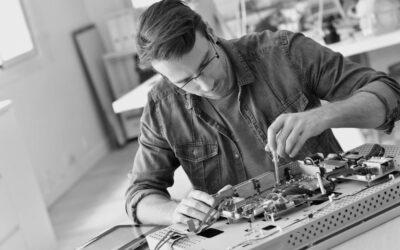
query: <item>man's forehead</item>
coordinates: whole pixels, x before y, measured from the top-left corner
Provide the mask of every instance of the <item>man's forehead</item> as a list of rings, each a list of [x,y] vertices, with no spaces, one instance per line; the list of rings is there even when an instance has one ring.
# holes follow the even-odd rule
[[[193,47],[190,51],[179,58],[170,59],[166,60],[155,60],[151,62],[153,68],[170,79],[170,80],[175,82],[184,78],[189,77],[197,71],[207,53],[209,48],[208,44],[208,40],[202,35],[198,32],[196,32],[196,38],[195,43]]]

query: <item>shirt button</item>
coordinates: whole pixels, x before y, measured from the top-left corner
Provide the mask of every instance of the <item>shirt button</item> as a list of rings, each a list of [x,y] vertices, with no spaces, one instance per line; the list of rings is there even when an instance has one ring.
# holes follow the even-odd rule
[[[239,159],[240,157],[240,155],[236,153],[234,156],[235,159]]]

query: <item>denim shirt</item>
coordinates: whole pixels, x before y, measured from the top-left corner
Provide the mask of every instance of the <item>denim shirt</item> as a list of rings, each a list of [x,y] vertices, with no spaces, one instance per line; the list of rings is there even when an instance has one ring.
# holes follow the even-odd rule
[[[384,104],[386,112],[386,121],[378,128],[390,132],[399,116],[400,90],[399,84],[384,74],[351,62],[338,53],[333,52],[301,34],[284,31],[273,32],[266,31],[248,35],[238,39],[226,41],[220,38],[218,43],[226,53],[234,69],[239,90],[238,99],[240,113],[236,114],[246,121],[248,127],[255,135],[254,147],[264,148],[268,141],[267,130],[270,124],[282,113],[300,112],[321,106],[321,99],[331,102],[344,99],[358,92],[364,91],[376,95]],[[236,142],[230,138],[227,128],[213,119],[200,107],[199,103],[202,97],[186,93],[171,84],[162,81],[153,88],[149,94],[148,102],[141,118],[141,133],[138,140],[139,146],[130,176],[130,185],[126,193],[126,211],[135,223],[140,223],[136,217],[136,207],[142,198],[150,194],[159,194],[169,197],[166,188],[172,186],[174,171],[181,165],[195,188],[213,194],[227,184],[235,185],[247,179],[245,169]],[[321,134],[306,141],[296,158],[300,159],[312,153],[321,152],[325,154],[342,151],[330,128]],[[265,154],[269,159],[266,171],[273,171],[272,158],[270,154]],[[287,163],[288,159],[282,159],[281,164]]]

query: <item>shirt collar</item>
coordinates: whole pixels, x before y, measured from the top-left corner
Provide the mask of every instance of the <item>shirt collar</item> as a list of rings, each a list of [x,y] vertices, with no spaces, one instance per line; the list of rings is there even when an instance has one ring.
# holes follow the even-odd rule
[[[236,44],[235,45],[232,41],[219,38],[217,43],[223,48],[229,59],[233,68],[233,72],[235,72],[236,79],[239,86],[247,85],[248,84],[254,82],[255,78],[254,74],[253,73],[250,69],[247,62],[246,61],[243,56],[239,51]]]

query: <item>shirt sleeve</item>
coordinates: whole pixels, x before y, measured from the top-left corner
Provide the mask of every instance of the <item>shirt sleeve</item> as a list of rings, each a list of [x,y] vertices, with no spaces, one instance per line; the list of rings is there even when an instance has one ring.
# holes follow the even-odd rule
[[[385,110],[385,120],[383,124],[376,129],[384,130],[387,134],[392,131],[395,121],[400,120],[400,85],[393,79],[389,77],[383,72],[376,71],[371,68],[355,63],[344,57],[340,53],[334,52],[328,48],[323,46],[299,33],[286,32],[287,56],[300,75],[303,82],[303,88],[309,93],[315,94],[318,98],[331,102],[342,100],[347,98],[359,92],[367,92],[373,94],[384,104]]]
[[[126,192],[125,198],[126,198],[125,208],[128,215],[136,225],[141,223],[136,216],[136,208],[138,203],[145,197],[151,194],[158,194],[170,198],[167,188],[173,185],[173,173],[180,164],[162,135],[163,133],[162,125],[159,121],[157,113],[157,107],[158,103],[153,102],[149,97],[149,103],[145,108],[141,120],[141,132],[138,140],[139,146],[134,161],[132,169],[129,175],[129,186]]]
[[[356,92],[367,92],[373,94],[384,104],[385,108],[385,114],[386,114],[384,123],[376,129],[384,130],[387,134],[391,133],[395,125],[395,121],[399,120],[399,95],[392,89],[398,87],[398,85],[391,87],[389,86],[394,82],[389,82],[385,83],[383,79],[380,81],[376,81],[368,84],[356,91]]]

